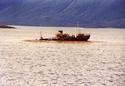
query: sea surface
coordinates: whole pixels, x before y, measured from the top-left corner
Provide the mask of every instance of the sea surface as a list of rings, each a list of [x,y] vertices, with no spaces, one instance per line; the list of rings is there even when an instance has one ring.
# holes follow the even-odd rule
[[[85,28],[53,27],[40,27],[20,26],[16,26],[17,29],[0,29],[0,86],[125,86],[125,29],[101,28],[96,29],[94,28],[88,28],[90,29]],[[39,39],[41,35],[46,38],[53,37],[56,32],[62,29],[67,33],[74,34],[81,32],[90,33],[91,37],[88,42],[66,42],[44,41],[40,42],[36,41],[30,42],[26,40],[35,40]]]

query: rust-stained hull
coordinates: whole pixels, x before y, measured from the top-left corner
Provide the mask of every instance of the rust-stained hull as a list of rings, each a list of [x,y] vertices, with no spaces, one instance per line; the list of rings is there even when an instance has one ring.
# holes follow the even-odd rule
[[[43,38],[39,40],[52,41],[88,41],[89,37],[90,39],[90,34],[89,36],[85,36],[81,39],[73,38],[75,39],[63,39],[51,38]]]

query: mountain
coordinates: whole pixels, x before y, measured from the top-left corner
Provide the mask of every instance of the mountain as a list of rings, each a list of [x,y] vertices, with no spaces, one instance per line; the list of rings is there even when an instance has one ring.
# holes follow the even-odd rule
[[[125,0],[0,0],[0,23],[8,24],[21,25],[31,25],[50,26],[76,26],[76,22],[79,22],[79,25],[82,27],[115,27],[124,28],[125,26]]]

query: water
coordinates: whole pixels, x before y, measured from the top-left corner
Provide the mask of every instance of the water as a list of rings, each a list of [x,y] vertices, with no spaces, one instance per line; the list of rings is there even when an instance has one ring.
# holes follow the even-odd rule
[[[0,29],[0,86],[125,86],[125,53],[124,55],[125,49],[125,29],[114,29],[110,28],[106,29],[81,29],[82,32],[87,32],[91,34],[91,38],[90,38],[89,42],[34,42],[28,42],[24,40],[31,40],[38,39],[40,36],[40,32],[45,37],[49,37],[54,36],[57,30],[61,29],[65,29],[63,30],[68,33],[73,34],[79,32],[74,28],[68,28],[46,27],[23,27],[17,26],[17,29]]]

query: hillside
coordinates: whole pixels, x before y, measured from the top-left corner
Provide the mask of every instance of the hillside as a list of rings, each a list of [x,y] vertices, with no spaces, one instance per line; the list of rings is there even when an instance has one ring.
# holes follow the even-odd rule
[[[125,0],[1,0],[0,3],[0,23],[8,24],[21,25],[32,25],[51,26],[76,26],[76,22],[79,22],[80,26],[83,27],[125,27]]]

